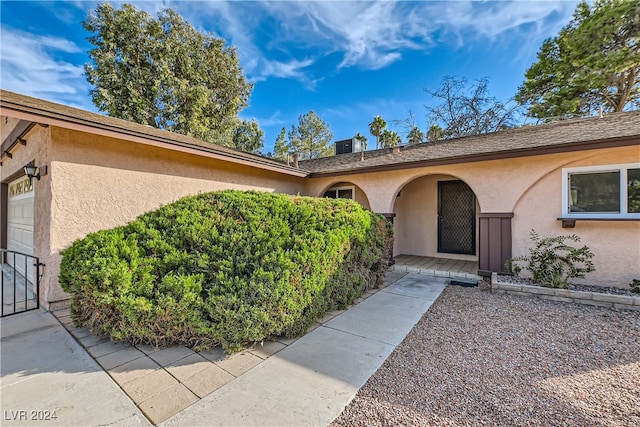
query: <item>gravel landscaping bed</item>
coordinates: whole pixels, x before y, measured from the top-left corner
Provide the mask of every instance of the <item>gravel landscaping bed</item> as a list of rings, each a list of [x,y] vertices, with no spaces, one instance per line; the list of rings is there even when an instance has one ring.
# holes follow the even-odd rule
[[[633,292],[631,288],[623,288],[599,286],[583,284],[570,284],[567,289],[571,290],[593,292],[598,293],[633,296],[640,297],[640,293],[636,292]],[[516,276],[506,275],[498,275],[498,280],[503,283],[522,284],[534,286],[540,286],[529,279]]]
[[[493,294],[479,289],[448,286],[441,296],[381,367],[359,391],[354,399],[331,426],[385,426],[408,425],[442,426],[477,425],[640,426],[640,312],[611,310],[604,308]]]

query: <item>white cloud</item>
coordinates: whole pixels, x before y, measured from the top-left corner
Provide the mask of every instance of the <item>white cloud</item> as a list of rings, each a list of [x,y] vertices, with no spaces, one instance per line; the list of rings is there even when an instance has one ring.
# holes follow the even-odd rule
[[[285,119],[281,118],[282,114],[280,110],[276,110],[272,115],[266,118],[255,118],[259,123],[261,127],[268,127],[277,126],[286,127],[287,123]]]
[[[362,1],[263,1],[249,2],[165,2],[166,6],[176,5],[189,21],[209,30],[213,26],[237,48],[247,74],[256,82],[272,77],[296,79],[305,83],[309,88],[314,88],[313,64],[331,55],[337,55],[336,68],[356,67],[373,70],[383,68],[401,59],[404,52],[431,49],[438,43],[451,43],[445,35],[453,35],[458,48],[481,39],[488,39],[491,43],[506,37],[515,31],[528,31],[526,39],[537,45],[541,39],[554,35],[560,27],[567,23],[577,1],[423,1],[419,2],[389,1],[366,2]],[[264,24],[271,21],[267,43],[258,37],[264,38]],[[536,46],[527,44],[528,49]]]
[[[20,93],[48,99],[52,98],[51,94],[63,94],[72,95],[88,91],[88,86],[83,75],[84,71],[83,66],[60,60],[56,60],[50,52],[58,52],[74,54],[83,52],[76,44],[68,40],[56,37],[31,34],[3,27],[1,31],[2,41],[0,45],[1,70],[0,72],[1,86]]]
[[[430,15],[433,23],[444,31],[450,31],[458,33],[465,32],[468,39],[474,35],[485,37],[491,40],[527,25],[535,26],[535,31],[529,35],[533,38],[548,37],[551,28],[558,29],[558,22],[562,22],[561,26],[567,23],[578,1],[544,1],[516,0],[511,1],[476,2],[472,1],[461,1],[447,2],[445,6],[440,2],[432,2],[425,5],[424,11]],[[555,15],[555,19],[547,21]]]
[[[266,13],[259,2],[253,2],[238,4],[231,2],[165,2],[166,7],[178,7],[178,11],[193,25],[200,31],[212,32],[219,36],[225,37],[230,44],[236,48],[245,72],[250,80],[256,82],[263,81],[270,77],[295,79],[305,83],[308,88],[315,88],[315,82],[304,69],[314,63],[315,59],[311,57],[299,58],[291,57],[286,60],[278,60],[270,58],[257,44],[254,38],[262,23],[261,19]]]
[[[255,78],[257,80],[263,80],[271,76],[281,78],[288,78],[305,79],[306,77],[303,70],[315,62],[311,59],[299,60],[294,59],[289,62],[284,62],[269,60],[265,58],[261,58],[252,68],[261,70]]]
[[[161,9],[175,7],[184,18],[201,31],[213,32],[225,38],[237,49],[246,74],[251,81],[260,82],[272,77],[298,80],[312,91],[324,75],[318,75],[313,66],[320,61],[332,61],[336,70],[352,67],[371,70],[380,69],[400,60],[407,51],[427,51],[438,45],[451,45],[451,49],[462,48],[483,40],[493,43],[508,41],[517,33],[523,41],[522,52],[536,51],[542,39],[556,34],[560,27],[568,22],[578,0],[564,1],[523,0],[503,1],[422,1],[410,2],[393,0],[377,1],[276,1],[265,0],[245,2],[225,1],[137,1],[131,2],[137,7],[154,15]],[[66,50],[64,38],[45,42],[48,49]],[[88,10],[98,3],[75,0],[74,5]],[[48,57],[45,49],[39,47],[33,54]],[[122,2],[115,2],[114,7],[120,7]]]
[[[271,16],[279,16],[284,30],[272,44],[279,43],[283,45],[292,41],[303,47],[314,49],[323,49],[325,54],[339,53],[343,56],[338,68],[356,66],[368,69],[377,69],[382,68],[401,58],[403,49],[419,49],[431,41],[427,30],[416,31],[417,26],[408,26],[399,9],[405,9],[406,3],[390,1],[378,2],[267,2],[262,3]]]

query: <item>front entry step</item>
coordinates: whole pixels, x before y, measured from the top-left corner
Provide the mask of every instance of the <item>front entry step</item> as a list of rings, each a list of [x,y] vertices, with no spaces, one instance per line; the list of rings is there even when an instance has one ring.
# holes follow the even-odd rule
[[[483,278],[478,275],[478,265],[477,261],[469,261],[454,259],[409,255],[398,255],[394,258],[396,262],[391,268],[393,271],[415,273],[439,277],[467,279],[479,281]]]
[[[473,280],[477,281],[482,280],[482,277],[476,274],[470,273],[456,272],[437,270],[425,268],[415,267],[400,264],[396,264],[391,266],[390,270],[395,271],[416,273],[421,274],[434,276],[439,277],[448,277],[458,279],[466,279]]]

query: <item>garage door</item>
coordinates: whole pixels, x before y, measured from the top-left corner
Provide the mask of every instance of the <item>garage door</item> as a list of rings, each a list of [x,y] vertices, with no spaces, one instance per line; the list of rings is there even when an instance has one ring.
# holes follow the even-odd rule
[[[33,185],[30,185],[27,177],[23,177],[10,183],[8,189],[7,218],[7,249],[31,255],[33,255],[34,210],[34,194]],[[32,280],[33,271],[33,267],[27,264],[33,263],[30,259],[26,262],[25,257],[16,256],[15,261],[15,265],[16,269],[20,274],[24,275],[26,265],[28,272],[29,280]],[[9,255],[8,263],[14,265],[13,256]]]

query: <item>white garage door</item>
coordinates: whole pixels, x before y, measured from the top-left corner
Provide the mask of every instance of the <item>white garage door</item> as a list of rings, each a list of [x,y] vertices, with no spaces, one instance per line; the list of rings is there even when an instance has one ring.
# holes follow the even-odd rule
[[[34,210],[34,194],[33,185],[30,185],[28,178],[23,177],[10,183],[8,190],[7,219],[7,249],[31,255],[33,255]],[[24,275],[25,269],[25,257],[17,256],[15,259],[15,266],[19,273]],[[33,275],[32,260],[28,259],[26,262],[28,272],[29,280],[31,280]],[[9,264],[14,265],[13,256],[9,254],[8,259]]]

